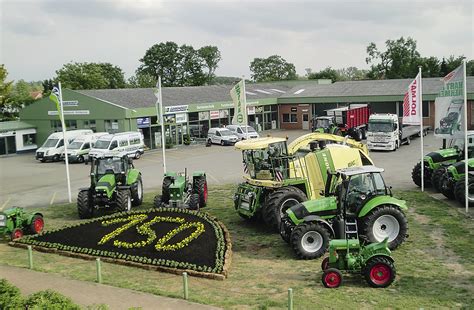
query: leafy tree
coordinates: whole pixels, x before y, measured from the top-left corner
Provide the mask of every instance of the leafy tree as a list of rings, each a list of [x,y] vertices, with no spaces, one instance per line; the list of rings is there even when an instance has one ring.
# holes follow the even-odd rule
[[[49,94],[53,88],[54,87],[54,83],[52,79],[47,79],[42,82],[43,92],[43,96],[49,95]]]
[[[131,88],[149,88],[156,87],[157,81],[156,77],[154,75],[150,75],[146,73],[137,73],[136,75],[129,78],[127,82],[126,87]]]
[[[466,75],[470,76],[474,76],[474,60],[471,60],[466,63]]]
[[[179,70],[180,75],[180,79],[179,86],[198,86],[206,84],[206,75],[203,71],[203,60],[196,50],[192,46],[188,45],[182,45],[180,48],[180,54],[181,58]]]
[[[8,73],[3,63],[0,66],[0,108],[1,120],[6,120],[14,118],[14,109],[12,106],[13,102],[11,98],[11,92],[13,88],[13,81],[6,82],[6,80]]]
[[[333,83],[334,82],[339,81],[342,79],[338,72],[330,67],[328,67],[318,72],[315,72],[308,75],[308,79],[331,79]]]
[[[23,80],[19,80],[14,86],[11,92],[10,96],[14,106],[18,109],[27,105],[33,102],[34,100],[31,95],[31,93],[33,89],[30,84],[26,82]]]
[[[273,81],[286,80],[293,80],[297,78],[296,71],[294,64],[289,63],[279,55],[273,55],[267,58],[255,58],[250,64],[251,76],[254,81],[259,82]]]
[[[371,69],[368,75],[370,78],[381,79],[386,79],[407,78],[415,76],[418,70],[418,65],[421,64],[421,58],[417,48],[416,41],[410,37],[406,39],[402,37],[396,40],[388,40],[385,42],[386,46],[386,51],[379,51],[375,43],[371,42],[367,48],[368,57],[366,59],[367,64],[371,64]]]
[[[125,81],[122,69],[109,63],[86,63],[70,63],[66,64],[60,69],[56,71],[57,77],[55,79],[61,81],[63,87],[74,89],[95,89],[118,88],[125,87]]]
[[[445,76],[446,75],[461,65],[464,58],[465,57],[461,56],[456,57],[452,55],[447,58],[448,59],[443,58],[442,63],[441,61],[440,72],[441,76]]]
[[[207,75],[206,80],[207,84],[211,83],[215,76],[215,72],[218,66],[218,64],[222,59],[221,54],[217,47],[215,46],[204,46],[199,49],[198,52],[204,63],[205,68],[207,71]]]
[[[99,63],[98,65],[101,69],[102,70],[102,74],[108,82],[107,88],[111,89],[124,88],[126,85],[124,75],[122,69],[109,63]]]
[[[433,56],[430,56],[432,57],[422,58],[421,61],[422,73],[423,77],[439,77],[440,75],[440,63],[439,59]]]
[[[362,80],[367,78],[368,71],[367,70],[359,69],[356,67],[352,66],[350,67],[344,68],[337,70],[337,73],[341,81],[350,80]]]

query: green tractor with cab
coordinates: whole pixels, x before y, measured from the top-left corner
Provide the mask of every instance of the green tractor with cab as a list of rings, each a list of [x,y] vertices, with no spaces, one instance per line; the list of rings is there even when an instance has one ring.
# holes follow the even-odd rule
[[[142,204],[143,198],[143,185],[140,171],[134,168],[133,160],[126,155],[122,156],[109,156],[92,158],[91,164],[90,176],[91,184],[89,188],[81,188],[78,195],[77,202],[78,215],[82,219],[92,218],[95,211],[99,210],[130,211],[132,206],[138,206]]]
[[[323,273],[321,280],[323,284],[326,288],[337,288],[343,283],[342,271],[349,273],[358,273],[362,275],[370,286],[376,288],[384,288],[389,286],[394,280],[396,275],[396,271],[393,258],[391,256],[391,252],[388,246],[388,240],[387,237],[384,241],[370,244],[366,246],[361,246],[358,239],[339,239],[331,240],[329,247],[329,256],[324,259],[321,266]]]
[[[41,213],[31,213],[27,212],[22,208],[14,207],[0,212],[0,234],[4,236],[8,236],[12,240],[20,238],[27,233],[32,234],[40,234],[44,227],[44,221],[43,217]]]
[[[297,257],[303,259],[314,259],[322,256],[327,251],[331,239],[361,239],[365,243],[372,243],[381,242],[387,238],[389,249],[395,249],[406,239],[408,230],[406,217],[404,213],[407,209],[406,202],[392,197],[391,188],[386,186],[382,175],[383,169],[372,166],[364,166],[341,169],[333,173],[329,173],[325,191],[325,197],[314,200],[310,200],[293,206],[287,210],[281,222],[280,233],[283,239],[290,244]]]
[[[446,197],[450,199],[461,198],[460,196],[464,197],[465,191],[465,162],[464,160],[453,164],[445,168],[445,172],[442,176],[439,181],[439,188],[441,193]],[[474,172],[474,158],[468,158],[468,172]],[[464,198],[456,200],[461,201],[464,203]]]
[[[154,197],[154,206],[157,208],[162,207],[185,208],[193,210],[199,210],[207,205],[208,193],[207,179],[205,172],[199,171],[193,173],[192,178],[192,184],[189,180],[186,168],[184,173],[169,172],[165,173],[162,185],[162,194]]]
[[[337,135],[342,136],[341,130],[335,120],[335,116],[317,116],[319,117],[315,117],[312,121],[312,131],[314,132],[321,133],[325,133]]]

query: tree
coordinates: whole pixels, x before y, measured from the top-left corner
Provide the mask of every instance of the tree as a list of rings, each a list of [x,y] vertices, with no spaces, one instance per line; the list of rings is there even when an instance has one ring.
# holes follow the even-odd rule
[[[1,120],[8,120],[14,117],[11,105],[12,101],[10,96],[12,89],[13,85],[13,81],[6,82],[6,80],[8,73],[3,63],[0,66],[0,106]]]
[[[54,87],[54,83],[52,79],[47,79],[42,82],[43,92],[43,96],[49,95],[49,94],[53,88]]]
[[[259,82],[273,81],[286,80],[293,80],[297,78],[295,66],[293,64],[289,63],[279,55],[273,55],[267,58],[255,58],[250,64],[250,71],[252,72],[251,76],[254,81]]]
[[[204,63],[205,68],[207,71],[207,75],[206,79],[207,85],[211,83],[215,76],[215,72],[218,66],[218,63],[222,60],[220,52],[216,46],[204,46],[199,49],[198,52]]]
[[[56,71],[57,76],[55,80],[61,81],[63,87],[74,89],[96,89],[119,88],[125,87],[125,78],[122,69],[109,63],[86,63],[70,63],[66,64],[60,69]]]
[[[351,66],[351,67],[344,68],[337,70],[337,73],[341,81],[350,80],[348,81],[355,80],[362,80],[367,78],[368,71],[367,70],[359,69],[356,67]]]
[[[366,63],[371,65],[371,69],[368,74],[370,78],[381,79],[386,79],[407,78],[416,76],[418,71],[418,67],[421,63],[421,58],[417,48],[416,41],[410,37],[406,39],[402,37],[396,40],[388,40],[385,42],[386,46],[386,51],[383,52],[379,51],[375,43],[371,42],[367,48],[368,57],[366,59]]]
[[[146,73],[139,73],[134,76],[130,77],[127,82],[126,87],[131,88],[151,88],[156,87],[157,81],[156,77],[152,75],[150,75]]]
[[[440,75],[440,63],[439,59],[433,56],[430,57],[421,59],[422,73],[423,77],[439,77]]]
[[[13,106],[17,109],[19,109],[33,102],[34,100],[31,95],[31,93],[33,89],[30,84],[26,82],[23,80],[18,80],[20,81],[16,82],[11,92],[10,96],[13,103]]]
[[[332,80],[332,82],[340,81],[342,79],[336,70],[331,68],[332,67],[328,67],[318,72],[315,72],[308,75],[308,79],[328,79]]]
[[[474,76],[474,60],[471,60],[466,63],[466,72],[467,70],[466,75],[469,76]]]
[[[192,46],[188,45],[182,45],[180,48],[180,54],[181,58],[180,62],[179,71],[180,77],[179,86],[198,86],[206,84],[206,75],[203,71],[203,60],[196,50]]]

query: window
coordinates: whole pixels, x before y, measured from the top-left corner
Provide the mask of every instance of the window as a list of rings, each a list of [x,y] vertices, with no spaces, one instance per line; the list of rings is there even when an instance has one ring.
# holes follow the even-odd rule
[[[118,124],[118,120],[106,120],[104,121],[105,125],[105,131],[109,132],[110,133],[114,133],[118,132],[119,127]]]
[[[96,121],[94,120],[85,120],[84,123],[84,128],[87,129],[92,129],[94,133],[95,131],[96,133]]]
[[[218,130],[216,133],[216,136],[221,136],[221,134]]]
[[[68,129],[74,130],[72,129],[77,129],[77,121],[75,120],[65,120],[66,129],[67,129],[70,130]]]
[[[65,140],[61,139],[58,144],[57,147],[58,148],[64,146],[64,141]]]
[[[296,113],[292,113],[288,114],[289,113],[284,113],[282,122],[285,123],[297,123],[297,115]]]
[[[112,150],[118,147],[118,144],[116,140],[112,142],[109,149]]]
[[[23,135],[23,145],[26,146],[36,144],[36,134],[27,134]]]
[[[128,146],[128,141],[126,140],[121,140],[119,143],[120,148],[121,147],[126,146]]]
[[[134,138],[130,139],[130,144],[133,145],[140,144],[140,138],[136,137],[138,138]]]
[[[90,144],[89,143],[85,143],[82,148],[82,149],[86,150],[84,149],[90,149]]]
[[[61,121],[59,120],[51,120],[51,127],[55,132],[59,132],[62,131]]]

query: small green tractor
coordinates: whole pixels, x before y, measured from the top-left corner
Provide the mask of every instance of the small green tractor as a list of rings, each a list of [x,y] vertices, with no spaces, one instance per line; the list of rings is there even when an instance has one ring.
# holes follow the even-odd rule
[[[316,133],[312,133],[301,136],[288,145],[285,138],[269,137],[246,140],[237,142],[235,148],[242,151],[245,182],[240,184],[234,196],[234,206],[239,215],[246,220],[262,220],[276,231],[279,231],[281,219],[287,209],[306,200],[320,198],[325,186],[328,171],[348,167],[367,165],[373,165],[372,161],[368,156],[367,146],[348,138],[330,134]]]
[[[30,213],[26,212],[23,208],[15,207],[0,212],[0,234],[5,236],[9,236],[12,240],[20,238],[27,233],[38,234],[43,230],[44,226],[44,222],[43,217],[41,213]]]
[[[445,196],[450,199],[461,198],[458,196],[464,196],[465,192],[464,183],[465,185],[465,162],[464,160],[448,166],[445,170],[445,172],[440,179],[439,184],[439,188],[441,193]],[[468,161],[468,172],[474,172],[474,158],[470,158]],[[464,197],[462,201],[464,204]],[[456,199],[459,201],[461,199]],[[463,185],[456,185],[461,184]]]
[[[364,166],[341,169],[333,173],[329,173],[325,191],[325,198],[307,201],[293,206],[287,210],[280,227],[280,233],[283,239],[290,244],[296,255],[302,259],[314,259],[322,256],[327,251],[331,239],[361,239],[365,243],[371,243],[380,242],[388,238],[388,245],[390,249],[395,249],[404,241],[407,235],[407,220],[404,213],[407,209],[406,202],[392,197],[391,188],[386,186],[381,173],[384,169],[373,166]]]
[[[433,185],[439,192],[439,180],[445,171],[445,167],[464,159],[464,139],[451,139],[448,143],[448,147],[440,150],[431,152],[425,155],[423,159],[424,181],[424,186],[429,186]],[[418,162],[414,167],[412,171],[412,180],[416,185],[421,187],[421,162]],[[474,131],[468,131],[468,144],[469,146],[473,145],[474,137]]]
[[[312,127],[313,125],[312,131],[315,132],[332,134],[337,135],[342,135],[341,131],[335,120],[335,116],[317,116],[319,117],[315,117],[312,121]]]
[[[81,188],[78,195],[77,204],[78,214],[81,219],[92,218],[95,211],[101,209],[119,211],[130,211],[132,206],[140,206],[143,200],[143,185],[140,171],[134,168],[133,160],[126,155],[122,156],[110,156],[93,158],[91,162],[90,178],[91,184],[89,188]]]
[[[187,208],[193,210],[199,210],[207,205],[208,191],[206,175],[204,172],[199,171],[192,174],[192,183],[190,183],[187,174],[186,169],[184,173],[169,172],[165,173],[162,186],[162,195],[155,196],[154,201],[155,208],[164,207]]]
[[[324,286],[328,288],[336,288],[340,286],[343,280],[341,271],[352,273],[360,273],[371,287],[378,288],[384,288],[389,286],[394,280],[396,275],[396,271],[393,258],[387,244],[388,240],[376,243],[361,247],[358,239],[336,239],[330,241],[329,250],[329,256],[324,259],[321,266],[323,273],[321,280]]]

